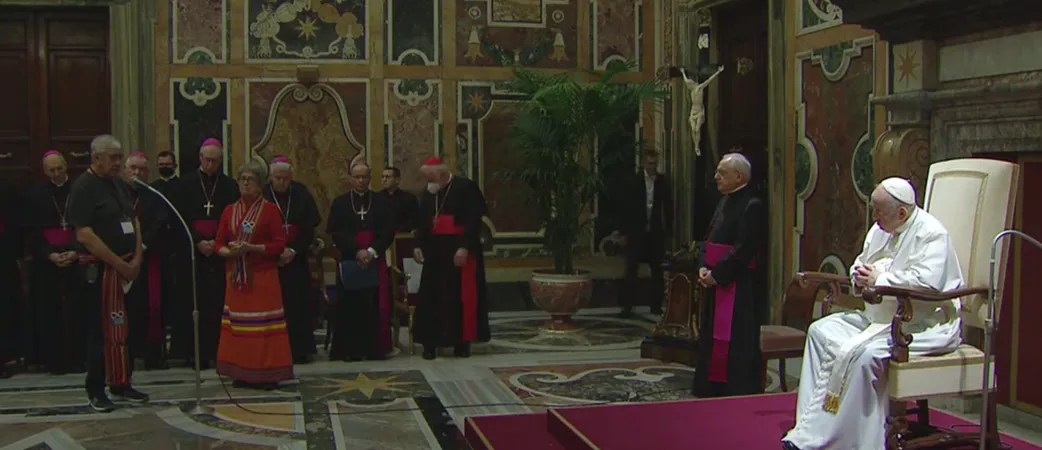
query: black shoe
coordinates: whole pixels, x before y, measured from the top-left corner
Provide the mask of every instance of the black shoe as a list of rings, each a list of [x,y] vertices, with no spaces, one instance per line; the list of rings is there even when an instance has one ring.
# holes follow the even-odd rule
[[[428,360],[432,360],[436,358],[436,348],[430,347],[424,347],[423,353],[422,355],[423,359]]]
[[[114,388],[110,388],[109,390],[112,396],[117,398],[119,400],[135,403],[145,403],[149,401],[149,396],[137,390],[130,386],[124,386],[126,387]]]
[[[782,450],[800,450],[796,445],[789,441],[783,439],[782,444]]]
[[[303,365],[309,364],[313,362],[314,362],[314,358],[310,355],[304,355],[306,356],[302,356],[295,358],[294,359],[294,364]]]
[[[654,315],[662,315],[663,313],[663,308],[660,306],[652,306],[650,309],[650,313]]]
[[[633,313],[632,308],[628,307],[624,307],[618,315],[621,318],[629,318],[633,316]]]
[[[116,405],[104,394],[98,395],[89,395],[89,406],[94,412],[108,413],[113,411],[116,409]]]
[[[470,346],[469,342],[465,344],[461,344],[454,347],[454,356],[462,358],[466,358],[471,356]]]

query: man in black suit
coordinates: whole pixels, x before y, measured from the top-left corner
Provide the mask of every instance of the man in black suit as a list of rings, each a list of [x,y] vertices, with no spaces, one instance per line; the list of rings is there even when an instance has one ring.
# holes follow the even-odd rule
[[[388,199],[391,206],[393,217],[393,224],[396,232],[410,232],[414,229],[413,219],[418,207],[418,199],[414,194],[400,189],[401,175],[400,169],[392,166],[384,169],[381,175],[382,192]]]
[[[642,154],[641,169],[634,178],[631,187],[626,190],[627,204],[624,215],[623,227],[620,231],[623,236],[626,248],[625,257],[625,287],[620,298],[621,316],[628,316],[632,314],[632,309],[641,299],[643,304],[650,304],[652,314],[661,314],[664,291],[664,286],[662,265],[667,242],[672,234],[673,216],[673,205],[671,187],[666,176],[657,172],[658,154],[653,151],[647,151]],[[640,292],[637,276],[638,267],[641,262],[649,264],[653,287],[651,292]]]

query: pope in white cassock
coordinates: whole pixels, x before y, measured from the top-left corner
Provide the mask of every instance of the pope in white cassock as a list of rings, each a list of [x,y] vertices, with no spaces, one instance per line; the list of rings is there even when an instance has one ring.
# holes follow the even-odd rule
[[[885,359],[889,357],[890,324],[897,307],[896,299],[885,297],[880,305],[867,304],[864,311],[838,312],[819,319],[809,327],[799,384],[795,427],[784,436],[782,448],[786,450],[882,450],[885,446],[885,423],[889,407]],[[914,189],[908,181],[898,178],[887,178],[873,191],[871,202],[875,223],[866,236],[862,251],[851,266],[850,273],[856,296],[865,288],[876,286],[892,286],[946,291],[961,288],[963,281],[956,253],[947,230],[936,218],[916,206]],[[910,355],[941,354],[956,350],[961,340],[960,331],[959,300],[939,304],[913,301],[914,319],[902,328],[914,336],[909,351]]]

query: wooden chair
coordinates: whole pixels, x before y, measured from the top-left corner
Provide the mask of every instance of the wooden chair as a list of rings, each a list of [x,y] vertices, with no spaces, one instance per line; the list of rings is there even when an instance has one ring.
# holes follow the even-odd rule
[[[959,159],[932,164],[929,171],[925,208],[947,228],[960,262],[965,283],[963,288],[946,292],[880,286],[863,293],[864,302],[876,304],[897,299],[897,311],[892,321],[890,358],[887,369],[889,395],[891,399],[887,436],[887,450],[906,450],[980,443],[980,433],[941,432],[930,427],[928,397],[976,395],[995,388],[994,365],[989,364],[989,384],[984,386],[985,357],[983,350],[964,342],[955,352],[936,356],[908,356],[912,335],[902,332],[902,324],[911,321],[915,313],[912,301],[933,302],[961,299],[960,315],[965,326],[983,329],[987,320],[991,246],[995,236],[1011,226],[1018,185],[1018,167],[1011,163],[986,159]],[[796,275],[799,280],[813,286],[828,286],[827,300],[838,294],[842,286],[850,284],[850,280],[843,276],[810,272]],[[987,449],[997,450],[1000,444],[997,426],[995,395],[989,395],[987,423],[983,424]],[[1006,259],[1006,244],[996,254],[995,310],[1000,310]],[[934,430],[930,435],[914,436],[909,432],[908,412],[917,412],[919,428]],[[918,407],[908,410],[908,401],[915,401]]]
[[[779,374],[782,391],[788,391],[786,372],[786,358],[801,358],[805,343],[808,328],[813,319],[813,311],[819,286],[814,286],[799,279],[793,279],[786,290],[781,313],[781,323],[777,325],[761,325],[761,350],[763,361],[764,372],[763,376],[766,384],[767,363],[772,360],[779,359]]]
[[[405,260],[413,258],[413,252],[417,245],[415,237],[410,233],[397,233],[393,243],[387,252],[391,255],[388,257],[392,286],[391,291],[394,304],[393,324],[394,342],[398,343],[398,338],[402,324],[401,315],[405,316],[407,329],[409,337],[407,349],[410,355],[414,355],[414,339],[413,332],[414,318],[418,293],[409,293],[407,287],[410,276],[405,270]]]
[[[337,305],[337,289],[330,289],[326,280],[326,274],[325,263],[331,260],[334,266],[335,280],[335,286],[339,286],[340,282],[340,277],[339,270],[335,269],[341,258],[340,252],[334,246],[325,246],[314,252],[314,258],[311,264],[312,276],[313,281],[321,288],[321,294],[325,299],[325,315],[326,333],[323,348],[328,352],[335,326],[336,311]]]

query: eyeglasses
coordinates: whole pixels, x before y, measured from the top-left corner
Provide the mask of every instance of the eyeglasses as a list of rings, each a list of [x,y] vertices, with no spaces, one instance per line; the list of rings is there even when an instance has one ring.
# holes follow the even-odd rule
[[[258,183],[258,179],[253,177],[239,177],[237,182],[244,184],[253,184]]]

